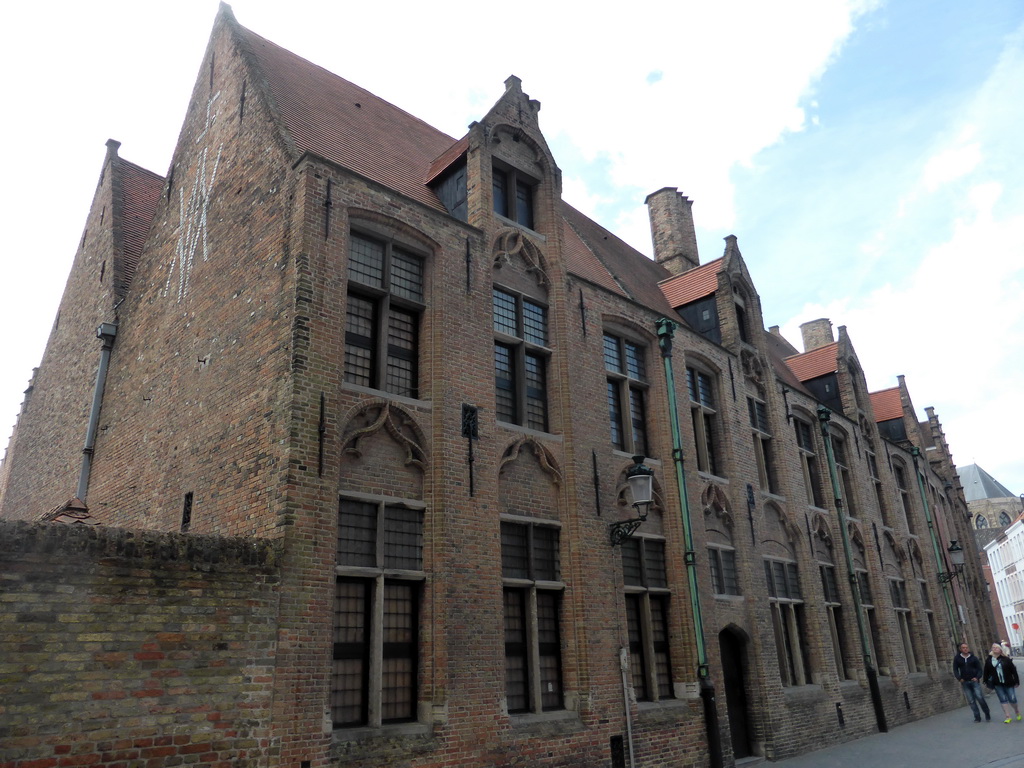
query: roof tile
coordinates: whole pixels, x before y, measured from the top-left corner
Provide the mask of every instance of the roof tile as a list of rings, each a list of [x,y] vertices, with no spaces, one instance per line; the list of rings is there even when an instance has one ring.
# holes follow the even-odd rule
[[[892,388],[870,393],[871,404],[875,415],[876,422],[880,422],[887,421],[903,417],[903,410],[899,387]]]
[[[717,276],[724,262],[724,258],[719,258],[682,274],[671,277],[661,282],[660,288],[666,299],[673,308],[678,308],[705,297],[715,292],[718,286]]]
[[[838,368],[837,358],[838,354],[838,342],[835,342],[799,355],[788,357],[784,360],[800,381],[805,381],[829,374],[837,372]]]

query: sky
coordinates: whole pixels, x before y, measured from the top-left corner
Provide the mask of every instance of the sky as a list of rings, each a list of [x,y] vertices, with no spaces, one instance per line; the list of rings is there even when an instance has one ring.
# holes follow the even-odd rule
[[[892,387],[904,374],[920,419],[934,406],[958,465],[977,463],[1016,494],[1024,493],[1024,444],[1017,418],[1024,381],[1024,8],[1020,0],[669,0],[653,0],[582,13],[580,4],[519,0],[515,3],[447,2],[325,3],[320,0],[236,0],[231,6],[240,24],[380,96],[457,138],[499,98],[509,73],[521,77],[525,92],[541,102],[540,124],[563,174],[563,197],[648,256],[652,252],[645,196],[663,187],[675,187],[692,199],[702,263],[722,255],[725,235],[735,234],[761,299],[764,320],[802,349],[799,324],[822,317],[847,327],[872,391]],[[9,5],[0,14],[0,71],[4,72],[7,182],[0,191],[6,250],[0,262],[0,322],[19,331],[5,340],[5,360],[0,369],[0,443],[6,444],[34,366],[38,366],[85,221],[109,138],[121,141],[120,156],[165,175],[218,7],[212,0],[53,2]]]

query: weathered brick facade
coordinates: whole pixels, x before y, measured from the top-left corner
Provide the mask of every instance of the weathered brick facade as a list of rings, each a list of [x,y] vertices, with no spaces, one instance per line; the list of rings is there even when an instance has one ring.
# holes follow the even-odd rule
[[[106,598],[36,623],[59,643],[83,643],[80,667],[60,670],[70,708],[102,688],[131,693],[107,712],[103,730],[128,729],[82,751],[104,766],[225,763],[288,766],[703,766],[711,761],[697,667],[707,664],[716,702],[726,765],[747,754],[775,759],[872,732],[876,728],[819,410],[830,407],[830,444],[843,453],[836,477],[848,513],[851,563],[868,592],[865,637],[879,673],[879,703],[890,726],[954,706],[960,694],[946,670],[957,639],[984,644],[992,633],[986,606],[936,583],[947,540],[962,536],[966,519],[948,448],[937,422],[922,431],[908,397],[888,399],[905,425],[903,441],[883,435],[846,329],[816,320],[803,354],[764,329],[759,298],[734,236],[721,259],[699,266],[689,200],[667,188],[649,197],[655,261],[641,255],[561,200],[561,175],[518,78],[458,142],[236,24],[222,7],[125,301],[76,314],[72,326],[83,342],[50,346],[4,466],[0,516],[33,519],[74,495],[73,454],[86,430],[85,406],[36,413],[37,399],[74,384],[75,402],[88,404],[97,342],[89,336],[97,320],[117,323],[86,494],[82,494],[101,535],[31,527],[17,541],[58,540],[74,557],[48,571],[35,543],[13,546],[6,574],[32,573],[20,589],[55,590],[88,603],[97,588],[90,579],[153,598],[153,619],[137,634],[92,639],[66,627],[62,615],[102,625]],[[235,654],[230,681],[216,691],[208,712],[224,712],[242,695],[250,712],[203,753],[214,723],[175,719],[189,704],[142,672],[176,669],[188,692],[206,690],[200,669],[168,664],[178,647],[232,628],[249,602],[261,620],[230,639]],[[610,524],[632,516],[625,479],[636,452],[655,470],[655,504],[632,540],[613,547]],[[53,736],[0,753],[0,768],[56,764],[71,739],[55,723]],[[54,698],[33,697],[34,672],[4,667],[22,709],[0,705],[0,728],[17,728],[34,708],[54,707]],[[120,536],[164,542],[176,554],[121,566]],[[90,654],[162,654],[151,666],[92,672]],[[241,536],[268,559],[214,558],[216,546],[191,543]],[[67,467],[44,481],[41,448],[63,435]],[[91,279],[92,262],[75,265],[65,303],[78,302],[71,286]],[[129,756],[138,737],[179,751]],[[174,613],[213,606],[215,617],[200,626]],[[89,231],[112,226],[98,192]],[[132,698],[156,698],[165,709],[129,708]],[[657,322],[675,322],[670,354]],[[682,455],[672,456],[675,401]]]

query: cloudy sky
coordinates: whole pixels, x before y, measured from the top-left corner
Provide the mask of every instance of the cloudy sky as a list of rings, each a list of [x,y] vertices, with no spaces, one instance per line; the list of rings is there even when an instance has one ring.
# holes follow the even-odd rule
[[[736,234],[761,296],[765,319],[800,347],[799,324],[822,316],[847,327],[873,390],[889,387],[904,373],[920,416],[935,406],[959,465],[978,463],[1016,494],[1024,492],[1024,449],[1017,420],[1024,373],[1024,4],[1017,0],[679,0],[616,4],[602,13],[577,3],[392,2],[387,4],[238,0],[231,5],[241,24],[385,98],[457,138],[499,98],[507,75],[517,74],[529,94],[542,102],[541,124],[564,175],[564,197],[647,254],[651,249],[644,197],[670,185],[693,198],[702,261],[722,255],[724,235]],[[93,194],[109,137],[122,141],[120,156],[162,174],[166,171],[218,6],[210,0],[171,3],[56,0],[5,9],[0,60],[5,77],[7,182],[1,192],[6,249],[0,265],[0,317],[9,334],[0,373],[0,442],[6,443],[33,366],[38,365]]]

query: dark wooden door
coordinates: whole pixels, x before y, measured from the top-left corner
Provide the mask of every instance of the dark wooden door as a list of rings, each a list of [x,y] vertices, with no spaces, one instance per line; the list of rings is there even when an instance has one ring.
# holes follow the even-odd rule
[[[729,630],[723,630],[719,636],[724,686],[733,752],[735,759],[751,756],[746,685],[744,669],[745,665],[746,644],[739,634]]]

